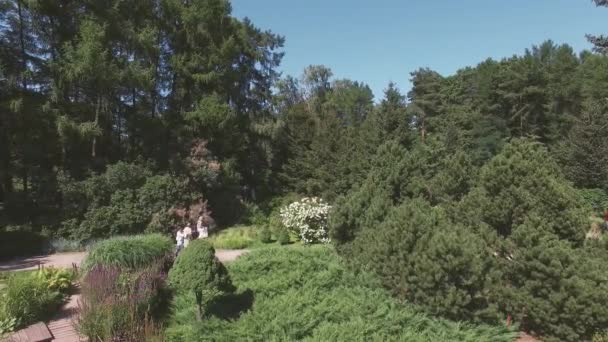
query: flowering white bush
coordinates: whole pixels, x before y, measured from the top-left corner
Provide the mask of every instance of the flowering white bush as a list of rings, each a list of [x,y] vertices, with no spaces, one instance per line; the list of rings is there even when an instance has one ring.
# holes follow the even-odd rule
[[[328,234],[328,216],[331,206],[329,205],[320,198],[314,197],[310,198],[304,198],[281,208],[280,213],[283,225],[289,230],[297,234],[305,244],[318,243],[328,243],[330,240]]]

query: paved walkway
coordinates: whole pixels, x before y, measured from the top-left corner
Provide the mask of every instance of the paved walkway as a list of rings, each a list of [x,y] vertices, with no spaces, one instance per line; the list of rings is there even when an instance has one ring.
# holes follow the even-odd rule
[[[31,270],[36,269],[40,266],[50,267],[51,266],[61,268],[71,268],[74,263],[78,267],[86,257],[86,252],[78,252],[74,253],[60,253],[48,255],[37,256],[18,258],[5,262],[0,262],[0,271],[10,271]],[[249,252],[249,250],[226,250],[218,249],[216,251],[216,255],[220,261],[225,262],[233,261],[241,255]]]
[[[60,253],[48,255],[20,258],[15,259],[7,262],[0,263],[0,271],[12,271],[31,270],[43,266],[47,267],[70,268],[74,265],[79,266],[86,256],[86,252],[79,252],[77,253]],[[81,340],[74,327],[78,312],[78,304],[80,297],[79,290],[71,296],[60,312],[46,324],[54,337],[54,342],[80,342]],[[225,262],[233,261],[240,256],[250,251],[248,250],[216,250],[216,255],[220,261]]]

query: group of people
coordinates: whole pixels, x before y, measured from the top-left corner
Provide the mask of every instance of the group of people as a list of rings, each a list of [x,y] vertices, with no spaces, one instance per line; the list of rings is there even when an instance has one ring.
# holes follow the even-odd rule
[[[196,226],[194,230],[190,227],[190,223],[188,222],[185,227],[177,229],[176,236],[176,256],[186,247],[187,247],[191,240],[200,239],[206,239],[209,235],[208,226],[203,223],[203,217],[199,216]]]

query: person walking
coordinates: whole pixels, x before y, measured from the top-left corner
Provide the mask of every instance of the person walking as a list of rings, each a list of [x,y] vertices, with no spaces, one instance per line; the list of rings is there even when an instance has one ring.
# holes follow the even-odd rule
[[[184,236],[182,228],[177,228],[176,235],[176,247],[175,256],[177,257],[181,251],[184,247]]]
[[[606,208],[604,214],[604,227],[603,227],[605,231],[608,231],[608,208]]]
[[[208,228],[203,222],[203,215],[199,216],[197,223],[198,239],[204,239],[208,237]]]
[[[184,240],[184,248],[188,247],[189,244],[192,238],[192,230],[190,226],[190,223],[188,222],[183,230]]]

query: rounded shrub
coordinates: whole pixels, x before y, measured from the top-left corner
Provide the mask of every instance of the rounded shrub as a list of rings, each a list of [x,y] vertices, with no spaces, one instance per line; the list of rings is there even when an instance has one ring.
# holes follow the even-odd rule
[[[270,243],[272,240],[271,235],[271,231],[266,227],[262,229],[259,234],[259,238],[262,243]]]
[[[3,317],[14,319],[16,327],[24,326],[47,318],[59,308],[64,298],[62,293],[58,290],[53,289],[50,283],[45,279],[41,279],[35,274],[25,273],[27,274],[15,274],[10,276],[7,280],[6,286],[2,291],[0,303],[0,310]]]
[[[330,242],[328,231],[328,217],[331,207],[320,198],[314,197],[310,198],[303,198],[302,200],[294,202],[281,209],[281,217],[284,226],[293,233],[298,235],[303,242],[307,244],[320,242],[325,243]]]
[[[215,251],[211,244],[206,241],[200,240],[193,240],[189,246],[180,253],[169,273],[169,282],[172,287],[179,292],[193,292],[196,298],[197,309],[197,316],[200,321],[205,313],[205,308],[216,298],[222,294],[235,291],[227,270],[224,266],[215,256]]]
[[[290,243],[290,236],[288,232],[284,229],[282,229],[278,232],[278,236],[277,239],[280,245],[286,245]]]

